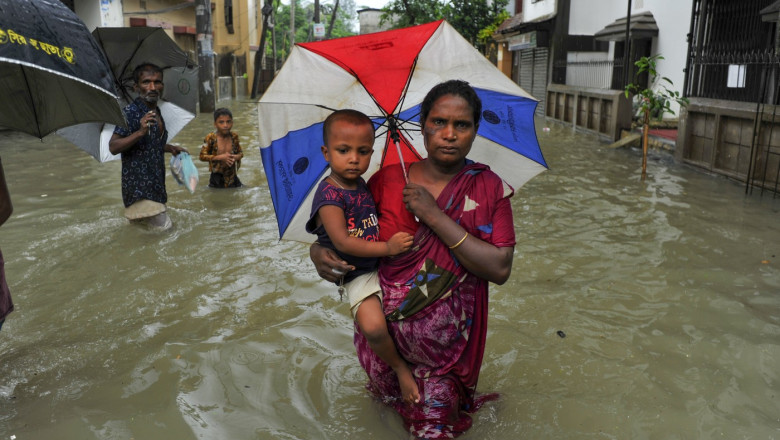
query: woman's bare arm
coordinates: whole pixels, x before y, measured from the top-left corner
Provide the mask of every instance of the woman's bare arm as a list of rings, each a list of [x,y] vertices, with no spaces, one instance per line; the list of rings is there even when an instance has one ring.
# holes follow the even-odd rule
[[[468,234],[464,228],[459,225],[442,211],[431,194],[421,185],[410,183],[403,190],[404,202],[409,210],[431,229],[446,245],[451,247],[452,251],[459,261],[468,271],[481,278],[497,284],[504,284],[511,274],[513,247],[497,247]]]
[[[315,242],[310,247],[310,258],[314,264],[319,276],[324,279],[331,282],[337,282],[344,274],[356,268],[343,260],[334,251]]]

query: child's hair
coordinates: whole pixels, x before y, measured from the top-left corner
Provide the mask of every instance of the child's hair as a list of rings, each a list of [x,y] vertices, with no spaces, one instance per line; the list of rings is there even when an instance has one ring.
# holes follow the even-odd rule
[[[358,126],[366,124],[372,128],[372,132],[374,132],[375,128],[370,118],[362,112],[352,109],[340,109],[342,110],[337,110],[330,114],[325,120],[323,126],[323,142],[326,147],[328,146],[328,140],[331,128],[334,122],[342,120],[346,121]]]
[[[233,119],[233,117],[232,113],[229,109],[225,108],[219,108],[214,111],[214,121],[216,121],[219,117],[223,116],[227,116]]]

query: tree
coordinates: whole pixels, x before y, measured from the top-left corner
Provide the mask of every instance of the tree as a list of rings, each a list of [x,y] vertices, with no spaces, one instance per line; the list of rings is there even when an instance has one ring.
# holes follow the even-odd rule
[[[266,57],[271,60],[276,55],[278,61],[282,61],[286,59],[290,51],[290,6],[282,4],[280,0],[273,0],[274,14],[274,24],[270,31],[273,32],[277,42],[277,53],[274,54],[272,48],[266,47]],[[303,29],[305,24],[305,12],[300,0],[293,0],[295,3],[294,14],[295,12],[295,20],[294,24],[296,30],[295,41],[305,41],[307,30]]]
[[[324,15],[323,22],[329,21],[329,24],[326,33],[326,39],[337,38],[354,35],[356,35],[352,27],[352,20],[357,16],[355,0],[335,0],[333,5],[323,5],[322,10]]]
[[[659,54],[648,57],[643,57],[634,63],[638,67],[635,77],[639,77],[646,71],[651,78],[648,87],[644,87],[640,84],[630,83],[625,88],[625,94],[627,98],[633,94],[638,103],[643,116],[643,132],[642,145],[643,149],[642,172],[641,178],[644,182],[646,176],[648,137],[651,114],[661,120],[666,113],[675,114],[671,107],[671,102],[677,102],[680,106],[685,106],[690,102],[677,91],[671,90],[665,85],[673,86],[673,82],[668,78],[659,76],[656,66],[658,61],[665,58]]]
[[[393,28],[397,29],[430,22],[438,20],[444,17],[445,2],[441,0],[392,0],[384,7],[380,23],[384,23],[390,20],[393,24]]]
[[[482,30],[493,25],[499,15],[503,12],[508,0],[493,0],[489,3],[485,0],[451,0],[445,7],[445,18],[456,30],[474,46],[484,53],[487,46],[479,41],[479,35]]]
[[[393,28],[401,28],[431,22],[444,18],[466,39],[473,45],[484,53],[487,47],[487,43],[479,38],[480,33],[494,24],[504,12],[508,0],[494,0],[490,3],[486,0],[392,0],[383,10],[381,22],[393,21]]]
[[[493,59],[496,57],[497,51],[497,45],[493,37],[493,36],[498,28],[506,19],[510,18],[509,14],[505,9],[496,16],[491,24],[480,30],[477,36],[479,43],[484,47],[483,52],[488,58]]]
[[[326,39],[330,39],[332,35],[332,31],[334,26],[336,16],[339,9],[339,0],[335,0],[335,2],[333,6],[333,8],[330,15],[331,15],[330,21],[327,29],[325,37]]]
[[[351,28],[351,21],[355,13],[355,0],[339,0],[338,7],[327,5],[321,5],[320,18],[322,22],[330,22],[329,33],[332,38],[355,35]],[[279,41],[277,51],[277,58],[281,63],[288,57],[291,50],[290,43],[290,5],[283,4],[278,0],[274,0],[275,17],[273,31]],[[313,3],[305,3],[301,0],[291,0],[295,2],[294,10],[295,42],[307,42],[313,40],[313,27],[314,7]],[[273,60],[273,53],[271,48],[266,48],[266,56]]]

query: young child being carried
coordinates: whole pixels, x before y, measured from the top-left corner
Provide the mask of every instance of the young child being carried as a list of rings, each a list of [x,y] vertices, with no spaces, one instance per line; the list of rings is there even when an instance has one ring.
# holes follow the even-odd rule
[[[404,232],[395,233],[387,242],[379,241],[378,222],[375,203],[362,176],[368,168],[373,151],[374,137],[374,125],[366,115],[356,110],[337,110],[326,118],[323,127],[324,144],[321,148],[326,161],[330,163],[331,173],[320,184],[315,194],[310,218],[306,225],[307,232],[317,234],[319,244],[335,250],[339,256],[356,268],[342,277],[341,284],[349,297],[351,314],[373,351],[394,370],[398,378],[404,401],[410,404],[419,402],[420,396],[416,382],[406,362],[399,354],[389,334],[382,306],[377,270],[378,258],[396,255],[406,251],[411,247],[413,236]]]
[[[199,157],[201,161],[209,162],[209,169],[211,173],[208,186],[215,188],[226,188],[241,187],[242,184],[237,175],[237,171],[240,167],[243,154],[239,141],[238,135],[232,131],[233,123],[232,113],[226,108],[219,108],[214,111],[214,121],[215,131],[206,135]]]

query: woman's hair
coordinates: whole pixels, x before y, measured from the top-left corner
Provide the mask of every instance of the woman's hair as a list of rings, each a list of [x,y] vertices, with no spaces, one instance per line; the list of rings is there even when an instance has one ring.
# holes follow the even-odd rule
[[[435,101],[441,97],[447,95],[453,95],[463,98],[469,105],[473,112],[473,118],[475,126],[479,126],[480,117],[482,109],[482,103],[475,90],[470,86],[468,82],[460,80],[449,80],[438,84],[431,89],[422,101],[420,115],[420,122],[423,126],[428,116]]]
[[[214,115],[214,121],[216,121],[219,117],[223,116],[227,116],[233,119],[233,117],[232,113],[229,109],[225,108],[219,108],[214,111],[213,117]]]
[[[328,140],[333,123],[339,120],[344,120],[354,125],[369,125],[372,129],[372,131],[375,130],[373,123],[369,117],[363,113],[359,111],[351,109],[340,109],[342,110],[337,110],[330,114],[325,120],[323,124],[323,142],[325,146],[328,146]]]
[[[140,79],[142,73],[146,72],[149,73],[159,73],[163,77],[163,70],[155,64],[149,63],[141,63],[134,69],[132,75],[134,83],[137,84]]]

